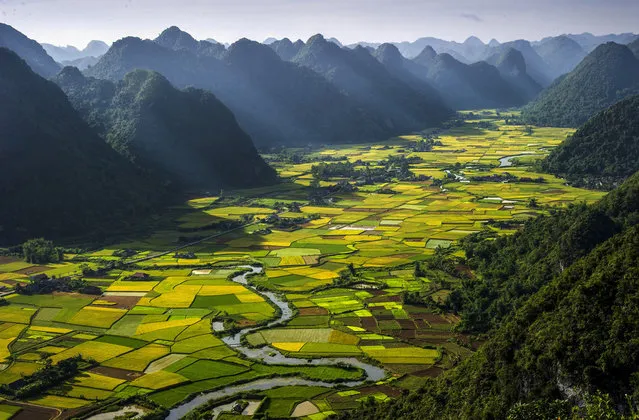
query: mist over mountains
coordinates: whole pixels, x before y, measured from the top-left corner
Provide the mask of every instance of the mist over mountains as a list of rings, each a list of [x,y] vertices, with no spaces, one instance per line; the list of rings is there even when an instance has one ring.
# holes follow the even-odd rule
[[[109,45],[102,41],[94,40],[89,42],[85,48],[81,50],[73,46],[56,46],[51,44],[43,43],[41,45],[50,56],[56,61],[60,63],[70,62],[73,61],[88,57],[99,57],[108,51]]]
[[[194,87],[210,91],[231,110],[242,128],[250,135],[257,147],[269,147],[279,144],[295,145],[382,140],[392,136],[438,125],[458,109],[519,107],[539,98],[524,115],[540,124],[539,112],[546,113],[562,79],[585,81],[568,75],[582,67],[593,67],[592,73],[601,73],[601,78],[619,77],[620,73],[596,69],[611,65],[590,57],[605,42],[623,45],[630,55],[637,50],[638,35],[628,34],[597,36],[590,34],[562,35],[537,41],[519,40],[501,43],[494,39],[486,43],[476,37],[470,37],[462,43],[426,37],[410,42],[377,44],[362,42],[345,47],[336,39],[315,35],[306,41],[269,38],[263,43],[242,39],[230,45],[221,44],[213,39],[199,40],[175,26],[165,29],[154,41],[126,36],[109,47],[103,42],[93,41],[82,50],[37,43],[8,25],[1,25],[0,44],[17,52],[41,77],[52,78],[65,64],[77,67],[89,77],[117,82],[136,69],[154,70],[179,89]],[[574,107],[573,112],[583,114],[574,118],[561,114],[564,121],[554,121],[561,125],[581,123],[614,100],[603,90],[584,94],[590,87],[574,85],[572,96],[596,96],[588,100],[599,105]],[[610,82],[622,89],[618,96],[625,97],[624,88],[634,92],[632,86]]]
[[[361,97],[348,92],[311,69],[282,59],[269,46],[245,39],[238,41],[225,50],[220,44],[194,41],[188,34],[170,27],[154,41],[129,37],[116,42],[106,54],[86,73],[90,76],[116,81],[133,69],[142,68],[159,72],[177,87],[193,86],[210,90],[232,109],[241,125],[251,136],[257,145],[325,143],[340,141],[362,141],[387,138],[395,134],[418,129],[441,122],[450,112],[443,103],[435,101],[430,105],[432,113],[412,107],[424,106],[415,95],[406,116],[400,113],[384,114],[380,108],[363,102]],[[392,103],[394,91],[386,89],[383,100]],[[349,50],[343,50],[349,57],[354,53]],[[405,95],[413,95],[412,91],[405,89]],[[383,83],[396,83],[387,80]]]
[[[438,126],[460,109],[524,107],[523,118],[533,124],[576,126],[611,104],[639,91],[639,38],[632,34],[597,36],[587,34],[550,37],[538,41],[484,42],[473,36],[461,44],[427,37],[411,43],[360,44],[344,47],[338,40],[317,34],[307,40],[269,39],[263,43],[242,39],[228,46],[211,39],[199,40],[175,26],[166,29],[154,40],[126,37],[109,46],[96,40],[83,49],[40,44],[4,23],[0,27],[0,45],[13,50],[40,76],[53,80],[61,86],[75,108],[93,130],[140,170],[172,184],[190,188],[218,183],[244,186],[274,181],[274,174],[257,155],[255,147],[266,149],[275,146],[380,141],[396,135]],[[252,162],[249,174],[236,173],[233,162]],[[210,137],[199,136],[194,129],[181,136],[181,127],[198,127]],[[183,158],[170,163],[163,157],[177,149]],[[74,65],[63,70],[60,62]],[[610,41],[629,41],[627,45]]]

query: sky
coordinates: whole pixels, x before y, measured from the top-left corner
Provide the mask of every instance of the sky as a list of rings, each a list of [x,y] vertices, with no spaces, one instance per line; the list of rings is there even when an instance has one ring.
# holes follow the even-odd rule
[[[487,42],[493,38],[503,42],[516,39],[536,40],[551,35],[588,32],[596,34],[639,32],[639,0],[363,0],[0,0],[0,22],[8,24],[39,42],[84,47],[90,40],[98,39],[109,43],[128,35],[154,39],[164,28],[175,25],[188,32],[197,39],[213,38],[221,42],[232,42],[242,37],[262,41],[268,37],[305,39],[317,33],[336,38],[346,44],[360,41],[379,42],[412,41],[420,37],[429,36],[461,42],[472,34]]]

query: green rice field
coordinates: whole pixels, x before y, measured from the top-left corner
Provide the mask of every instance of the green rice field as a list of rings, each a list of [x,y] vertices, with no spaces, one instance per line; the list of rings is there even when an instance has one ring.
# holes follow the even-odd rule
[[[103,248],[66,256],[65,262],[53,265],[33,265],[11,257],[0,258],[0,284],[8,290],[5,306],[0,306],[0,384],[10,385],[46,366],[79,355],[96,364],[27,401],[45,411],[55,408],[73,417],[103,409],[117,409],[120,400],[143,395],[146,408],[169,409],[200,393],[262,378],[298,376],[326,382],[357,381],[364,372],[344,366],[307,365],[299,367],[271,365],[247,358],[221,340],[226,333],[249,327],[259,327],[278,317],[279,311],[263,294],[230,280],[239,265],[262,265],[265,271],[249,280],[261,290],[277,292],[296,311],[287,324],[255,330],[246,336],[246,346],[268,346],[288,356],[301,358],[354,357],[385,369],[386,379],[353,387],[289,386],[254,393],[258,413],[276,417],[324,418],[333,413],[355,407],[370,398],[381,401],[399,396],[403,389],[413,389],[458,362],[477,348],[482,342],[454,331],[459,317],[407,298],[406,292],[420,293],[434,302],[443,302],[461,280],[453,274],[430,266],[417,275],[414,264],[429,261],[436,255],[464,256],[456,244],[467,235],[487,229],[506,236],[515,232],[526,220],[573,203],[595,202],[603,193],[569,187],[560,179],[535,171],[535,162],[564,140],[573,130],[510,125],[495,111],[477,112],[462,124],[435,134],[439,143],[430,151],[414,151],[424,132],[394,138],[382,144],[336,145],[310,151],[292,151],[312,160],[297,163],[272,154],[264,157],[280,172],[281,184],[258,189],[229,191],[192,200],[171,210],[150,234],[121,239]],[[360,171],[382,167],[385,159],[402,156],[409,160],[413,179],[366,183],[334,176],[314,182],[312,166],[337,155]],[[34,274],[82,277],[82,267],[110,267],[85,279],[100,288],[102,295],[56,292],[45,296],[9,293],[17,283],[28,283]],[[24,409],[20,401],[0,403],[0,417],[10,419]],[[352,186],[332,189],[319,200],[312,193],[346,182]],[[512,166],[500,166],[500,158],[522,155]],[[244,225],[231,230],[221,227],[242,220]],[[197,244],[175,250],[190,241]],[[115,256],[125,249],[127,256]]]

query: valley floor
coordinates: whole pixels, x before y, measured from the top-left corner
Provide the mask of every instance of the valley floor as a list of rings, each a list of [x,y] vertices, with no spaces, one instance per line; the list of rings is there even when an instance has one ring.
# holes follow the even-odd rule
[[[463,277],[431,266],[417,273],[415,263],[429,260],[435,254],[463,255],[456,245],[464,236],[489,228],[510,235],[528,218],[572,203],[597,201],[603,193],[573,188],[553,176],[535,172],[534,164],[573,131],[565,129],[526,127],[506,123],[517,115],[487,111],[466,112],[466,121],[435,135],[441,144],[426,152],[414,151],[422,135],[406,135],[381,144],[332,146],[314,151],[298,151],[305,159],[300,164],[279,155],[266,156],[285,181],[273,187],[235,191],[194,199],[170,212],[171,222],[147,237],[136,238],[89,253],[67,255],[64,263],[39,267],[11,257],[0,257],[0,283],[5,286],[7,305],[0,307],[0,359],[4,361],[0,384],[10,385],[41,368],[46,357],[56,363],[78,354],[95,360],[98,365],[31,399],[15,415],[17,402],[0,403],[0,418],[51,418],[61,409],[65,417],[117,408],[119,400],[135,395],[147,396],[137,410],[149,410],[153,403],[168,410],[203,392],[272,377],[300,378],[325,383],[321,386],[291,386],[251,391],[235,414],[267,413],[271,417],[299,416],[315,420],[344,409],[355,408],[368,399],[385,400],[415,388],[471,353],[481,342],[454,330],[459,318],[438,308]],[[387,372],[382,380],[348,387],[338,384],[366,379],[365,372],[348,364],[292,366],[248,357],[222,340],[226,333],[266,324],[287,309],[274,305],[265,292],[273,292],[294,311],[288,323],[246,332],[243,347],[268,347],[263,352],[310,360],[321,358],[356,358]],[[380,168],[389,157],[406,156],[414,179],[367,184],[354,177],[333,177],[314,183],[311,168],[319,163],[352,162],[357,171]],[[11,293],[12,287],[38,273],[60,276],[77,274],[83,268],[99,269],[111,262],[117,265],[83,278],[104,291],[101,296],[66,293],[27,295]],[[255,288],[232,281],[241,265],[264,266],[264,272],[249,278]],[[434,304],[428,305],[405,298],[407,292],[417,292]],[[231,409],[237,396],[221,401]],[[234,414],[222,414],[220,418],[235,418]],[[178,250],[182,244],[198,242]]]

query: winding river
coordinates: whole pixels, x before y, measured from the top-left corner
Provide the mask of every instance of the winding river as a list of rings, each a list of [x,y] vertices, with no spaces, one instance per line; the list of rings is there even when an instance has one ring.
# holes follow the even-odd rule
[[[499,167],[508,167],[513,166],[513,162],[512,161],[513,159],[525,157],[537,154],[534,152],[528,152],[530,153],[525,153],[517,155],[503,157],[499,159],[500,164]]]
[[[265,364],[288,365],[330,365],[345,364],[362,369],[366,375],[365,380],[345,382],[339,384],[351,387],[358,386],[367,381],[378,381],[386,377],[386,372],[381,368],[362,362],[356,358],[325,358],[309,360],[285,356],[277,350],[271,347],[252,348],[242,345],[241,341],[242,337],[263,327],[253,327],[243,329],[233,335],[224,337],[223,340],[227,345],[251,359]],[[277,377],[265,379],[258,379],[242,384],[228,386],[219,390],[201,394],[190,401],[172,409],[166,419],[171,420],[178,420],[195,408],[209,401],[231,396],[242,392],[261,391],[284,386],[308,386],[335,387],[335,383],[316,381],[293,377]],[[273,292],[259,291],[253,286],[249,284],[247,276],[263,272],[262,267],[252,266],[240,266],[240,268],[251,270],[232,278],[234,282],[241,284],[269,300],[280,309],[281,313],[280,317],[268,323],[267,328],[274,327],[293,318],[293,311],[289,304]],[[215,410],[213,418],[220,414],[222,410]],[[224,408],[232,406],[228,403]]]

